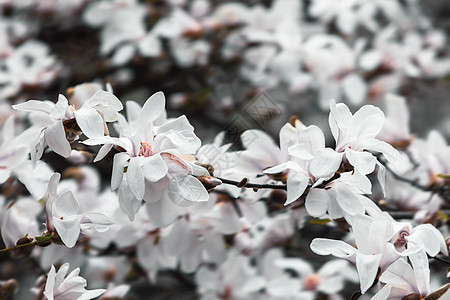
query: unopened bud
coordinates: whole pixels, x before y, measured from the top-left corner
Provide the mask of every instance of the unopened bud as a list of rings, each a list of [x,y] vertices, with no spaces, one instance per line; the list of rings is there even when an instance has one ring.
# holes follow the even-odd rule
[[[243,178],[237,185],[237,187],[242,188],[240,187],[245,187],[245,186],[248,182],[248,178]]]
[[[198,179],[208,191],[222,184],[222,181],[212,176],[199,176]]]
[[[27,245],[29,246],[25,246],[18,248],[14,249],[11,251],[11,255],[16,258],[25,257],[29,256],[31,253],[34,246],[35,245]],[[22,238],[21,238],[16,242],[16,246],[19,246],[28,244],[32,242],[33,240],[34,239],[27,236],[26,236]]]

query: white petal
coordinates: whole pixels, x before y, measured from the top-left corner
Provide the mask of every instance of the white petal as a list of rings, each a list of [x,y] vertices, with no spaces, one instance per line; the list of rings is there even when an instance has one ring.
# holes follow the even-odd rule
[[[309,182],[309,178],[305,176],[297,175],[293,175],[295,176],[290,176],[287,181],[287,199],[285,203],[284,204],[285,206],[290,204],[298,199],[304,192]]]
[[[59,218],[53,217],[53,223],[61,239],[68,248],[72,248],[76,243],[78,239],[80,232],[80,221],[82,217],[81,215],[74,215],[67,217],[62,220]]]
[[[356,194],[348,187],[344,184],[338,184],[340,185],[335,185],[330,189],[333,191],[335,198],[341,209],[345,211],[348,215],[364,214],[364,208],[360,202]]]
[[[349,259],[351,260],[353,256],[357,253],[357,249],[342,241],[338,240],[333,240],[321,238],[315,238],[312,242],[310,246],[311,250],[315,253],[321,255],[332,255],[336,257]]]
[[[356,257],[356,265],[357,269],[360,279],[361,293],[365,293],[373,284],[377,274],[382,254],[372,255],[367,255],[358,253]]]
[[[447,255],[447,249],[444,238],[438,229],[430,224],[421,224],[414,228],[412,234],[404,238],[410,243],[418,245],[423,245],[425,250],[429,255],[434,257],[441,251]]]
[[[116,190],[120,185],[122,181],[124,172],[124,167],[127,161],[131,157],[127,154],[125,153],[119,153],[114,156],[113,161],[112,173],[111,180],[111,190]]]
[[[138,128],[146,128],[147,124],[152,122],[162,115],[165,109],[165,98],[163,92],[157,92],[147,99],[139,115],[138,120]]]
[[[104,135],[104,123],[103,119],[99,113],[93,108],[88,106],[85,106],[80,109],[74,112],[77,123],[84,134],[89,138],[100,137]]]
[[[327,178],[336,172],[339,167],[341,163],[343,154],[342,153],[338,153],[330,148],[325,148],[317,153],[313,160],[311,161],[310,168],[310,173],[316,178]]]
[[[306,198],[305,207],[308,213],[309,214],[314,217],[321,217],[326,214],[327,211],[329,206],[329,197],[330,197],[328,193],[329,192],[324,189],[311,189],[308,194]]]
[[[373,172],[375,168],[376,162],[377,161],[375,157],[370,153],[366,152],[355,151],[349,148],[346,148],[345,151],[346,157],[352,166],[361,173],[361,174],[366,175]]]
[[[59,94],[57,103],[55,104],[50,113],[50,116],[54,119],[61,119],[65,116],[66,112],[66,110],[68,107],[68,101],[66,97],[64,95],[60,94]]]
[[[173,180],[170,184],[168,190],[170,199],[177,205],[182,205],[186,201],[191,203],[208,201],[209,195],[202,183],[199,180],[192,176],[187,176],[181,180]]]
[[[28,101],[20,104],[12,105],[12,108],[16,110],[27,111],[39,111],[50,114],[50,112],[52,108],[49,104],[43,101],[34,100],[30,100]]]
[[[152,182],[155,182],[166,176],[167,172],[168,172],[168,168],[166,163],[159,154],[156,154],[151,156],[144,159],[143,169],[144,175],[146,179]]]
[[[76,198],[72,191],[66,191],[57,197],[53,204],[52,212],[53,216],[58,218],[63,217],[71,216],[77,214],[78,214],[80,208],[80,204],[78,200]]]
[[[138,200],[142,200],[144,196],[145,190],[145,183],[144,174],[141,165],[143,160],[138,157],[133,157],[135,158],[130,158],[126,174],[128,184],[132,193]]]
[[[45,136],[45,140],[50,148],[55,152],[60,155],[66,158],[70,156],[71,151],[71,147],[69,143],[66,138],[64,127],[61,120],[60,120],[47,127],[44,134]]]

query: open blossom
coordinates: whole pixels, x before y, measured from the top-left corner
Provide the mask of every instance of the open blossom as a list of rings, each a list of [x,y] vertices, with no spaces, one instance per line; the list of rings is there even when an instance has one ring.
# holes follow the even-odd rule
[[[61,176],[59,173],[55,173],[50,179],[48,186],[46,200],[46,224],[48,232],[57,232],[59,236],[65,245],[70,248],[75,245],[81,232],[93,229],[101,232],[109,229],[109,227],[112,223],[107,217],[100,213],[93,212],[83,213],[79,214],[80,208],[80,204],[78,200],[71,191],[67,191],[61,194],[57,194],[57,186]]]
[[[163,93],[159,92],[151,96],[137,114],[137,118],[129,123],[122,119],[121,137],[115,138],[108,136],[93,138],[83,142],[88,145],[104,144],[95,160],[103,158],[114,145],[121,147],[125,151],[115,155],[114,158],[111,185],[112,190],[119,190],[119,199],[122,208],[128,215],[130,220],[134,220],[134,215],[139,209],[142,200],[146,201],[149,210],[160,216],[164,215],[163,211],[170,210],[172,205],[168,201],[176,205],[186,206],[190,203],[207,201],[209,197],[208,193],[199,180],[192,176],[195,172],[199,175],[209,175],[205,169],[190,163],[188,160],[193,160],[193,155],[200,146],[200,141],[193,131],[193,127],[189,123],[185,116],[172,120],[168,120],[160,124],[159,120],[165,113],[165,98]],[[166,223],[169,220],[161,220]]]
[[[84,299],[87,300],[95,298],[106,292],[106,290],[104,289],[86,290],[87,282],[83,277],[79,276],[80,269],[77,268],[67,275],[70,265],[66,263],[59,268],[57,273],[53,264],[47,276],[44,293],[45,297],[49,300],[80,300]]]
[[[69,104],[68,100],[64,95],[60,94],[56,104],[49,101],[30,100],[24,103],[13,105],[13,109],[31,112],[30,118],[35,127],[40,128],[40,132],[37,136],[31,143],[31,157],[34,162],[40,159],[46,146],[49,146],[51,150],[64,157],[69,157],[71,150],[70,142],[76,141],[83,132],[87,137],[102,136],[105,130],[105,122],[117,121],[117,112],[123,108],[121,102],[115,96],[108,92],[103,91],[99,91],[83,104],[80,109],[76,110],[74,106]],[[76,121],[76,124],[72,123],[72,119]]]

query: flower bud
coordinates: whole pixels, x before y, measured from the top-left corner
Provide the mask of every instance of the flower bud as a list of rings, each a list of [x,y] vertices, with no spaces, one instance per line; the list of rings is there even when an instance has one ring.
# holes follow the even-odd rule
[[[199,176],[198,179],[208,191],[209,191],[218,186],[222,184],[222,181],[212,176]]]

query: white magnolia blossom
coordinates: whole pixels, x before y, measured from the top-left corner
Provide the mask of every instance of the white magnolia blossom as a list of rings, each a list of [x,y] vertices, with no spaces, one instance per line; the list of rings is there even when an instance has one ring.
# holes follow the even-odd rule
[[[67,275],[70,265],[66,263],[61,266],[57,272],[56,271],[53,264],[47,276],[44,293],[43,293],[48,300],[87,300],[95,298],[106,292],[106,289],[86,290],[87,282],[83,277],[79,276],[80,270],[81,269],[77,268]]]
[[[70,156],[71,150],[70,142],[78,140],[80,132],[73,128],[73,125],[64,125],[74,118],[79,127],[84,134],[89,137],[103,136],[105,131],[105,122],[112,122],[117,120],[118,116],[117,111],[121,111],[123,107],[121,103],[113,94],[103,91],[98,91],[77,110],[73,105],[69,105],[69,101],[64,95],[60,94],[56,104],[46,101],[30,100],[24,103],[13,105],[13,109],[31,112],[30,118],[35,126],[41,130],[37,137],[31,143],[31,157],[34,162],[40,159],[47,145],[51,150],[66,158]]]
[[[79,237],[80,233],[92,229],[102,232],[107,231],[112,223],[104,214],[94,212],[80,213],[80,204],[78,200],[71,191],[67,191],[61,194],[57,194],[57,188],[61,175],[58,173],[54,173],[49,182],[46,197],[46,205],[45,209],[46,213],[46,224],[48,232],[57,232],[62,241],[67,247],[72,248],[76,243]]]

